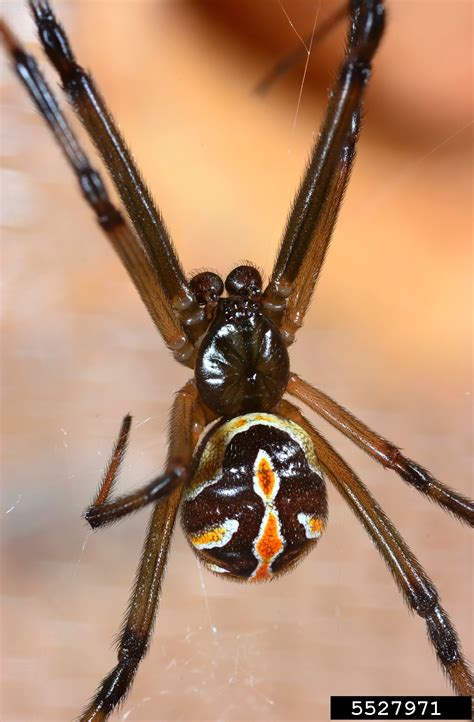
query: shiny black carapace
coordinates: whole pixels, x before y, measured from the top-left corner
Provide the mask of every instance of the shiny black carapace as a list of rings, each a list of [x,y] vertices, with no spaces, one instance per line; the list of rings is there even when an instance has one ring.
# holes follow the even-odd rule
[[[268,285],[263,288],[260,274],[250,263],[236,267],[224,281],[215,273],[203,272],[187,280],[162,219],[93,80],[76,61],[68,41],[47,0],[28,1],[45,52],[60,77],[64,91],[106,165],[130,220],[112,205],[99,175],[91,166],[38,67],[2,21],[1,36],[17,72],[62,149],[101,228],[119,256],[157,328],[176,360],[194,371],[191,380],[176,394],[171,416],[168,459],[164,473],[134,493],[114,498],[112,492],[130,431],[131,416],[125,417],[100,489],[84,516],[93,528],[104,526],[152,503],[153,512],[132,597],[119,641],[117,666],[107,675],[80,718],[83,722],[104,721],[126,696],[139,664],[148,647],[172,530],[181,503],[183,527],[192,548],[210,570],[230,579],[252,582],[271,579],[290,569],[316,544],[327,522],[326,478],[336,486],[374,541],[411,609],[423,618],[436,655],[458,695],[472,693],[472,675],[460,647],[456,633],[428,576],[370,493],[345,462],[284,395],[288,393],[309,406],[385,467],[393,469],[407,482],[462,521],[473,525],[474,504],[444,485],[319,390],[290,371],[288,351],[308,309],[340,207],[354,159],[365,89],[369,80],[372,60],[384,31],[385,13],[383,0],[352,0],[349,4],[350,24],[345,55],[334,84],[322,128],[295,198]]]

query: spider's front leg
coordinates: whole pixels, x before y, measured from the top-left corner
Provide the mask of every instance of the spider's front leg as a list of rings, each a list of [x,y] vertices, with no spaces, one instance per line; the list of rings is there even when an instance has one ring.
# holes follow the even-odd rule
[[[293,342],[297,330],[301,327],[320,273],[342,202],[355,155],[365,92],[371,72],[372,61],[383,35],[385,24],[385,9],[383,0],[350,0],[350,25],[345,56],[338,73],[317,142],[313,148],[308,165],[293,203],[269,283],[264,293],[262,303],[266,313],[279,327],[288,346]]]
[[[91,77],[77,61],[64,30],[57,20],[48,0],[28,0],[44,51],[59,75],[65,92],[107,167],[112,180],[127,211],[136,233],[144,249],[155,281],[178,317],[189,341],[193,344],[207,328],[208,323],[185,276],[163,219],[105,102]]]
[[[112,203],[101,175],[91,164],[82,146],[64,114],[56,97],[32,55],[28,53],[6,23],[0,17],[0,39],[9,55],[14,69],[40,113],[47,123],[77,180],[83,196],[95,215],[96,219],[128,273],[152,319],[168,347],[179,362],[190,365],[194,349],[175,314],[156,276],[147,256],[133,229],[118,208]]]

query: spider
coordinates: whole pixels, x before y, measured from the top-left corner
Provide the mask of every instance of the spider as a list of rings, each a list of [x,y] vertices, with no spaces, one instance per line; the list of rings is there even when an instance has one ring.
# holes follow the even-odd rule
[[[81,720],[104,720],[126,696],[149,642],[171,534],[180,504],[183,525],[191,546],[207,568],[222,576],[243,581],[269,580],[291,569],[315,545],[325,528],[327,512],[325,478],[333,482],[373,539],[410,607],[424,619],[437,656],[457,693],[470,694],[473,682],[454,630],[429,579],[401,537],[359,479],[284,394],[288,394],[308,405],[374,458],[459,519],[473,525],[473,503],[437,481],[426,471],[324,394],[290,371],[287,351],[302,323],[318,278],[351,169],[358,136],[364,90],[369,79],[371,63],[384,30],[384,4],[379,0],[352,1],[346,54],[333,89],[323,126],[292,208],[269,283],[264,289],[258,270],[249,264],[236,267],[224,281],[214,273],[202,272],[187,281],[160,216],[91,78],[77,65],[65,35],[46,0],[31,0],[30,4],[42,44],[78,114],[105,161],[133,225],[111,203],[98,173],[91,167],[38,68],[4,23],[1,34],[19,75],[53,131],[79,181],[87,202],[123,263],[164,340],[178,362],[194,370],[194,377],[177,393],[171,415],[168,459],[164,473],[136,492],[117,498],[112,494],[132,423],[126,415],[97,496],[84,515],[92,528],[100,528],[152,503],[153,511],[131,603],[120,639],[117,665],[104,680]]]

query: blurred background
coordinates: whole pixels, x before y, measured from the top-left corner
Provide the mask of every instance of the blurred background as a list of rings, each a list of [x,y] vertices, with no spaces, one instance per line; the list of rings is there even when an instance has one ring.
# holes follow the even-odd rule
[[[74,718],[116,659],[110,644],[120,626],[146,526],[147,510],[100,534],[89,534],[80,515],[94,493],[123,415],[130,410],[136,419],[119,489],[137,487],[163,467],[168,416],[173,393],[189,376],[167,353],[129,281],[92,218],[60,153],[2,54],[1,61],[2,130],[2,452],[2,720],[54,721]],[[387,33],[375,64],[355,169],[314,303],[291,354],[293,369],[346,406],[445,482],[471,495],[472,153],[472,6],[469,1],[390,1]],[[336,3],[316,0],[142,1],[57,1],[55,5],[81,63],[93,72],[160,206],[187,271],[209,267],[225,274],[238,262],[249,257],[269,273],[293,194],[321,120],[330,86],[343,52],[345,23],[312,49],[306,75],[304,60],[278,81],[263,99],[252,92],[259,80],[322,22]],[[328,720],[330,694],[446,694],[450,692],[426,639],[423,621],[409,614],[389,574],[363,529],[334,489],[329,488],[330,524],[316,551],[291,574],[271,585],[232,585],[201,570],[177,527],[152,646],[117,720]],[[469,532],[318,421],[318,425],[368,484],[438,586],[444,603],[472,657],[472,549]],[[41,57],[27,8],[21,3],[2,0],[0,9],[29,50]]]

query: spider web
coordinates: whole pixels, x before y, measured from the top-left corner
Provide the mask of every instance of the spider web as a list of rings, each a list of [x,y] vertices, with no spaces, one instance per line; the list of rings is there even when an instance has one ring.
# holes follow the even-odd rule
[[[315,12],[309,42],[306,41],[296,28],[283,4],[282,0],[277,0],[278,3],[291,28],[295,34],[304,49],[306,56],[296,107],[293,123],[293,133],[295,131],[305,83],[309,64],[313,50],[314,38],[317,26],[321,3],[320,0],[315,4]]]

